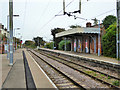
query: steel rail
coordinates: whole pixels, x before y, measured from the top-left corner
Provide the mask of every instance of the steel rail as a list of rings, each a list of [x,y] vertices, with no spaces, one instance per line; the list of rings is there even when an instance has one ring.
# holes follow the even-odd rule
[[[82,90],[86,90],[86,88],[85,88],[81,85],[80,84],[80,83],[71,78],[64,72],[57,68],[53,65],[49,63],[45,60],[30,50],[29,51],[37,57],[39,58],[51,67],[64,76],[75,85],[77,86]],[[38,63],[37,60],[36,62]]]
[[[119,89],[120,88],[107,82],[96,77],[92,75],[86,73],[81,70],[79,70],[67,64],[66,64],[63,62],[57,60],[49,56],[39,52],[41,54],[45,56],[55,60],[56,61],[58,61],[58,62],[63,64],[73,69],[86,75],[96,80],[100,81],[100,82],[105,84],[111,87]]]
[[[88,69],[101,74],[104,74],[104,75],[114,79],[120,80],[120,78],[115,77],[108,74],[99,71],[97,70],[84,66],[80,64],[78,64],[72,61],[69,61],[66,59],[62,57],[60,57],[50,54],[49,55],[51,55],[52,56],[61,59],[67,62],[80,66],[79,66]],[[48,54],[48,53],[47,53]]]

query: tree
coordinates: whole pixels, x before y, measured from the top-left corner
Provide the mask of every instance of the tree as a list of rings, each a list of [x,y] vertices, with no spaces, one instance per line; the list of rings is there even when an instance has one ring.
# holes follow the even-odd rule
[[[46,43],[46,45],[44,47],[46,48],[53,49],[53,42],[48,42],[50,43]]]
[[[81,28],[81,26],[79,25],[72,25],[68,27],[72,28]]]
[[[60,32],[65,31],[65,29],[61,28],[55,28],[51,30],[51,34],[53,35],[54,46],[55,44],[56,49],[58,49],[58,43],[63,39],[61,38],[55,38],[55,35]]]
[[[36,48],[35,44],[36,43],[30,40],[26,40],[24,44],[25,47],[30,48]]]
[[[97,25],[98,24],[98,20],[96,18],[92,20],[94,20],[94,23],[92,24]]]
[[[62,40],[59,44],[59,50],[65,50],[65,47],[64,49],[65,45],[65,40]],[[71,44],[70,40],[66,40],[66,47],[67,45],[66,50],[69,51],[71,50]]]
[[[110,15],[106,16],[103,20],[103,24],[106,30],[110,25],[111,25],[116,22],[116,17],[112,15]]]
[[[44,45],[45,42],[42,37],[34,37],[33,39],[35,42],[36,47],[37,46]]]
[[[115,58],[116,56],[116,23],[115,23],[111,25],[110,24],[109,28],[106,29],[106,33],[102,38],[103,54],[105,56],[107,56]]]

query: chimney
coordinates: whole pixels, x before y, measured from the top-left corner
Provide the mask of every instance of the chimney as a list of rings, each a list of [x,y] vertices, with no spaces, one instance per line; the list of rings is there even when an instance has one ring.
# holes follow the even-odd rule
[[[6,27],[5,30],[6,31],[7,31]]]
[[[91,23],[89,22],[87,22],[86,25],[86,27],[91,27]]]
[[[4,29],[4,25],[2,25],[2,29]]]

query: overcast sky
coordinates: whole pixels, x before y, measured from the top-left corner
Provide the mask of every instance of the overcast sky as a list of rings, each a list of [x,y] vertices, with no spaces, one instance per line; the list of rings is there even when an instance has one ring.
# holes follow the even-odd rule
[[[19,17],[14,17],[14,28],[22,28],[18,31],[17,29],[16,34],[16,36],[20,38],[22,35],[22,39],[23,41],[28,40],[32,40],[33,38],[38,36],[43,37],[43,39],[48,41],[51,39],[52,39],[51,33],[51,29],[58,28],[56,27],[62,28],[69,29],[69,26],[72,25],[80,25],[84,27],[85,27],[86,23],[87,22],[91,22],[93,23],[93,21],[91,21],[91,19],[96,18],[102,21],[107,15],[115,15],[116,17],[116,0],[88,0],[90,1],[85,0],[81,0],[82,2],[82,9],[81,14],[75,14],[76,16],[88,19],[87,21],[81,19],[74,19],[74,17],[62,16],[54,16],[58,14],[63,14],[63,10],[62,12],[63,6],[63,0],[13,0],[14,2],[14,15],[17,14],[21,16]],[[0,23],[1,23],[7,27],[7,16],[9,13],[9,0],[0,0]],[[66,2],[66,7],[67,5],[69,6],[65,8],[67,12],[71,12],[79,9],[79,0],[65,0]],[[21,33],[21,36],[17,34],[17,33]],[[74,1],[71,3],[69,2]]]

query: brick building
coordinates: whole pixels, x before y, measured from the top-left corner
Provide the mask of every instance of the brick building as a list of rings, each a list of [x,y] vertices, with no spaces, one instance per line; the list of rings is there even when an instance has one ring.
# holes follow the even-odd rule
[[[105,30],[102,24],[100,25],[101,29],[100,27],[100,32],[99,31],[98,25],[91,26],[91,24],[89,21],[86,25],[86,27],[76,28],[70,29],[56,34],[56,38],[60,37],[63,38],[69,39],[71,42],[71,51],[80,52],[88,53],[92,53],[97,54],[98,52],[98,34],[100,33],[100,38],[101,36],[100,41],[100,53],[102,53],[102,46],[101,44],[102,36],[105,32]]]
[[[6,31],[8,30],[3,27],[5,26],[0,23],[0,54],[6,53],[5,52],[5,47],[7,43],[7,36],[10,34]]]

